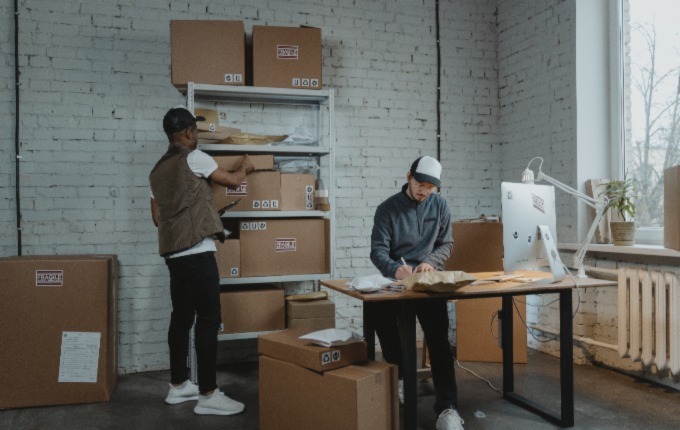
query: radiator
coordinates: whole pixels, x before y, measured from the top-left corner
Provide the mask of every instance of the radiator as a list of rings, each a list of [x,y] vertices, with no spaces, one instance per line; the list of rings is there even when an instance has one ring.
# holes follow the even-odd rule
[[[641,361],[647,368],[653,364],[660,370],[668,370],[674,375],[680,374],[680,286],[677,274],[622,267],[619,271],[618,286],[618,349],[620,357],[629,357],[634,361]]]

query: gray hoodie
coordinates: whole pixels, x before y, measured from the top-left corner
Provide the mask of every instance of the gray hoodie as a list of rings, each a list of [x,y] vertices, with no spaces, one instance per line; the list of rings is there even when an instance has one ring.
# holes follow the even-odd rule
[[[371,261],[385,277],[394,277],[396,271],[402,263],[401,257],[414,269],[419,263],[427,263],[431,265],[437,270],[443,270],[445,262],[450,255],[453,245],[451,223],[451,213],[447,203],[439,194],[431,193],[421,204],[413,200],[406,194],[406,184],[402,191],[392,196],[379,205],[374,216],[374,223],[371,239]]]

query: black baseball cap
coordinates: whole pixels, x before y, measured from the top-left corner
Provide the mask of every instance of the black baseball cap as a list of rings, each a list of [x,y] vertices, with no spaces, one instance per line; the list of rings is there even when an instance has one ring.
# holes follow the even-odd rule
[[[195,125],[197,121],[205,121],[205,117],[201,116],[195,116],[185,107],[180,105],[169,110],[164,117],[163,122],[163,128],[166,134],[172,134],[178,132]]]

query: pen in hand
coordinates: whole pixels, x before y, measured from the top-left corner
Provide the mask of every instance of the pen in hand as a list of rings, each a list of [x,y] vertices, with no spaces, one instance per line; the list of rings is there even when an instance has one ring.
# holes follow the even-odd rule
[[[401,257],[401,259],[402,265],[407,266],[407,264],[403,257]]]

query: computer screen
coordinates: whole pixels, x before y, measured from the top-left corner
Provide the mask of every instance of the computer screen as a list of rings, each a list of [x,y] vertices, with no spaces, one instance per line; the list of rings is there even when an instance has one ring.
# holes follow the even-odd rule
[[[506,274],[518,270],[550,270],[553,274],[553,281],[563,280],[565,273],[557,249],[555,195],[553,186],[504,182],[501,186],[502,198],[503,237],[504,255],[504,270]],[[545,238],[540,232],[539,226],[547,226]]]

